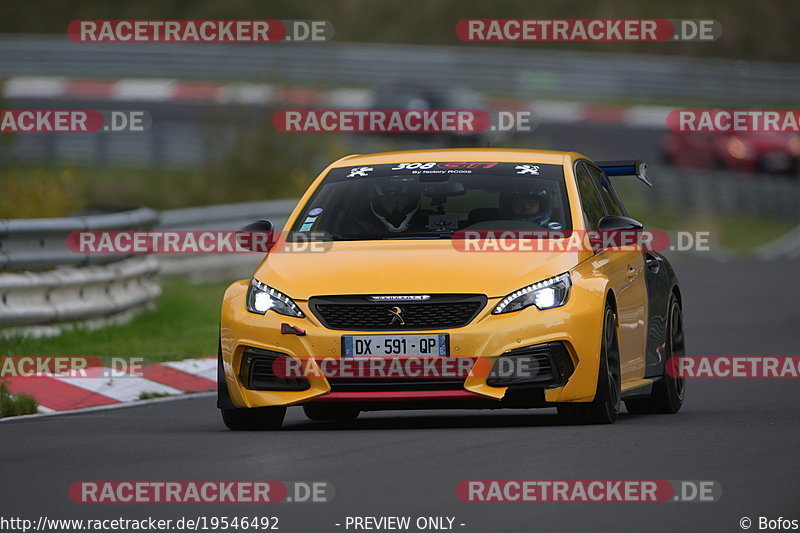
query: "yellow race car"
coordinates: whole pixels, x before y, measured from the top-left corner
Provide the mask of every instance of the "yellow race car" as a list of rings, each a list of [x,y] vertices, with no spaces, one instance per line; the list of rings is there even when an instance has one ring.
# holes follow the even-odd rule
[[[680,293],[676,277],[668,261],[651,247],[599,238],[629,232],[642,233],[642,225],[628,216],[609,177],[632,175],[650,185],[643,161],[594,162],[575,152],[502,149],[441,149],[347,156],[328,166],[304,194],[251,279],[236,281],[226,289],[221,312],[218,404],[226,427],[236,430],[280,428],[288,406],[301,405],[311,420],[353,420],[363,411],[395,409],[468,409],[555,407],[569,423],[614,423],[624,400],[629,413],[675,413],[684,399],[684,382],[667,371],[669,358],[685,353]],[[256,221],[243,230],[271,232],[269,221]]]

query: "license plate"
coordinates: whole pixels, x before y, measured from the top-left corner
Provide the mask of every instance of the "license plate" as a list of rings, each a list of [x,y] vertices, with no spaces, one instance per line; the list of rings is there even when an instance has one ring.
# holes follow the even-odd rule
[[[344,357],[448,357],[448,334],[414,334],[412,335],[381,335],[343,336],[342,340]]]

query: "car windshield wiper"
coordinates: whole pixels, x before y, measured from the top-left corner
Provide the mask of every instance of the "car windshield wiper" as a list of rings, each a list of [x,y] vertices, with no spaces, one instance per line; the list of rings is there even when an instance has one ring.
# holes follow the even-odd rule
[[[451,239],[453,234],[452,230],[445,232],[424,232],[402,233],[388,235],[384,238],[393,240],[406,239]]]
[[[416,234],[407,234],[391,235],[384,238],[396,241],[408,239],[419,239],[423,240],[444,239],[453,239],[453,233],[418,233]]]
[[[353,235],[331,234],[329,240],[340,241],[375,240],[393,240],[416,239],[448,239],[452,238],[453,232],[449,231],[446,232],[416,232],[389,234],[371,234]]]
[[[387,237],[382,234],[364,234],[354,235],[330,234],[330,240],[337,241],[347,241],[370,240],[382,240]]]

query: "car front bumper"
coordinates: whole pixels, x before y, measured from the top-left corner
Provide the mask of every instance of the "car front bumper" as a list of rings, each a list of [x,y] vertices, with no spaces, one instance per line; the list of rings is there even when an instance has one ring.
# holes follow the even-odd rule
[[[331,391],[331,384],[318,367],[320,360],[342,358],[342,335],[398,334],[398,331],[345,331],[329,329],[323,326],[304,301],[295,301],[306,316],[302,318],[287,317],[270,311],[263,315],[249,313],[244,306],[248,280],[240,280],[228,287],[223,300],[220,330],[221,358],[230,399],[236,407],[260,407],[329,401],[386,406],[405,401],[398,408],[418,403],[449,404],[462,402],[481,407],[503,407],[507,402],[516,403],[525,395],[511,395],[513,387],[488,385],[487,378],[497,356],[523,347],[551,343],[563,343],[574,370],[564,384],[556,386],[539,386],[538,396],[546,402],[585,402],[594,399],[598,374],[604,299],[604,293],[590,285],[574,284],[567,304],[559,308],[542,311],[532,307],[517,312],[498,315],[490,314],[500,298],[490,298],[487,304],[467,326],[447,330],[425,331],[403,331],[402,334],[423,333],[448,333],[450,346],[450,358],[474,358],[475,362],[465,380],[456,387],[448,386],[438,390],[430,390]],[[306,369],[317,369],[307,375],[308,387],[303,390],[252,390],[247,388],[241,377],[242,359],[247,348],[267,350],[302,360]],[[305,335],[281,334],[281,324],[289,324],[305,331]]]

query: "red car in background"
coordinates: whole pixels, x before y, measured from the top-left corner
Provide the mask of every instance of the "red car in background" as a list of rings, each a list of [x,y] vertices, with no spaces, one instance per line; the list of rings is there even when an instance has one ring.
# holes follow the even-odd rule
[[[684,168],[700,168],[783,174],[789,173],[800,174],[800,136],[792,133],[671,133],[663,138],[661,144],[661,153],[665,163]]]

